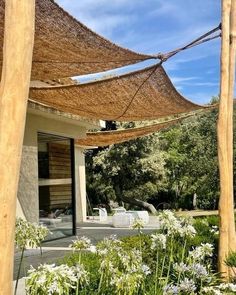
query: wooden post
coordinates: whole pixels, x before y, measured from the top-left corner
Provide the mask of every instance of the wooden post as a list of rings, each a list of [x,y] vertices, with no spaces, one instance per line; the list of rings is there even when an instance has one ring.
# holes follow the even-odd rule
[[[218,136],[218,151],[220,175],[220,197],[219,204],[220,226],[219,257],[219,270],[225,279],[229,279],[229,270],[224,262],[227,256],[231,250],[235,250],[235,236],[234,213],[233,188],[233,89],[232,91],[234,76],[232,73],[232,42],[230,45],[230,33],[233,20],[233,10],[235,0],[222,0],[222,30],[221,53],[221,72],[220,95],[219,114],[217,130]]]
[[[16,201],[22,146],[29,87],[32,61],[32,54],[34,35],[34,23],[35,5],[34,0],[5,0],[5,26],[4,37],[3,60],[2,78],[0,88],[0,295],[12,295],[13,266],[14,252],[14,239],[15,223]]]
[[[230,105],[230,109],[231,113],[229,113],[229,115],[231,122],[231,130],[227,130],[229,131],[228,138],[229,142],[233,142],[233,107],[234,93],[235,71],[236,48],[236,2],[235,0],[231,0],[230,24],[230,40],[229,63],[229,87],[228,104]],[[229,205],[228,205],[231,210],[229,213],[229,222],[230,220],[229,229],[229,250],[232,251],[236,251],[236,243],[235,224],[234,209],[233,211],[234,205],[234,198],[233,191],[229,200]],[[230,157],[231,161],[230,160],[231,167],[230,165],[231,179],[233,179],[233,148],[232,146]]]

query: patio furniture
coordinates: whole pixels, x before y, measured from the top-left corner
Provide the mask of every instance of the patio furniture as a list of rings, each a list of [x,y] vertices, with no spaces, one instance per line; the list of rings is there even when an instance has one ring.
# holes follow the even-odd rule
[[[113,227],[122,227],[129,228],[133,223],[135,219],[134,218],[133,214],[124,212],[120,213],[115,213],[112,218],[112,223]]]
[[[50,218],[42,217],[44,218],[39,218],[39,223],[43,225],[56,227],[62,223],[62,218]]]
[[[149,216],[148,211],[126,211],[126,215],[127,214],[129,213],[133,215],[135,221],[135,219],[140,219],[145,223],[143,224],[148,224],[149,222]]]
[[[99,211],[99,221],[103,222],[106,221],[107,221],[107,210],[104,208],[93,208],[93,210],[95,210]]]
[[[116,212],[114,213],[125,213],[126,211],[127,210],[123,207],[118,207],[111,210]]]

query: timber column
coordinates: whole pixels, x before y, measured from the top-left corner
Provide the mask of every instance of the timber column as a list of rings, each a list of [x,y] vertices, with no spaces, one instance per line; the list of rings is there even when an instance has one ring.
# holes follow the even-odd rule
[[[16,210],[16,200],[22,147],[29,87],[31,71],[34,34],[34,28],[35,0],[5,0],[5,23],[4,40],[3,57],[2,76],[0,88],[0,295],[12,295],[13,266],[14,252],[15,218]]]
[[[218,138],[218,152],[220,176],[220,197],[219,204],[220,226],[219,257],[219,270],[227,281],[230,275],[228,267],[225,265],[224,261],[229,253],[236,250],[235,230],[234,211],[233,180],[233,99],[235,60],[235,35],[235,17],[236,13],[235,8],[235,0],[222,0],[222,29],[221,52],[221,74],[220,93],[219,114],[217,130]]]

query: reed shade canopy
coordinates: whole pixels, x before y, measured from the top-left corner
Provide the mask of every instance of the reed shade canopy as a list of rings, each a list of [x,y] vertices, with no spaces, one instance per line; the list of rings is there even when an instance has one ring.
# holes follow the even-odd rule
[[[195,104],[187,100],[178,93],[171,82],[161,64],[130,73],[98,81],[83,84],[48,87],[31,87],[30,92],[30,99],[58,109],[58,110],[89,118],[97,119],[123,121],[151,120],[182,113],[186,113],[203,108],[202,106]]]
[[[188,115],[184,116],[170,120],[149,125],[141,127],[132,128],[119,130],[108,131],[92,132],[88,132],[86,138],[77,139],[75,143],[81,146],[88,146],[86,147],[97,146],[102,147],[114,144],[122,143],[131,140],[136,139],[140,137],[146,136],[156,132],[167,128],[193,115],[192,113]]]
[[[32,71],[31,80],[60,78],[92,73],[99,72],[139,62],[153,57],[148,55],[140,54],[118,46],[100,36],[89,29],[84,25],[71,16],[52,0],[36,0],[35,44],[34,45]],[[2,57],[4,22],[4,12],[5,0],[0,0],[0,68],[2,64]]]

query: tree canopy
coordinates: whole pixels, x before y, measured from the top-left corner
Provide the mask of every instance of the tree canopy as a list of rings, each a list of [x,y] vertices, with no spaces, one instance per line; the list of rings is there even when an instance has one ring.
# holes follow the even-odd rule
[[[187,119],[180,123],[168,129],[155,134],[120,144],[113,145],[104,149],[97,150],[92,152],[88,151],[86,156],[87,170],[87,190],[89,198],[93,204],[104,204],[108,205],[111,201],[128,203],[132,207],[136,206],[144,207],[153,213],[152,208],[145,207],[149,203],[153,204],[155,208],[160,208],[164,204],[172,208],[192,209],[194,197],[196,202],[195,207],[203,209],[217,209],[219,194],[219,178],[217,152],[217,146],[216,125],[218,110],[212,110]],[[131,122],[124,127],[133,127],[135,124]],[[234,141],[234,149],[236,149],[236,145]],[[236,168],[234,172],[236,175]]]

